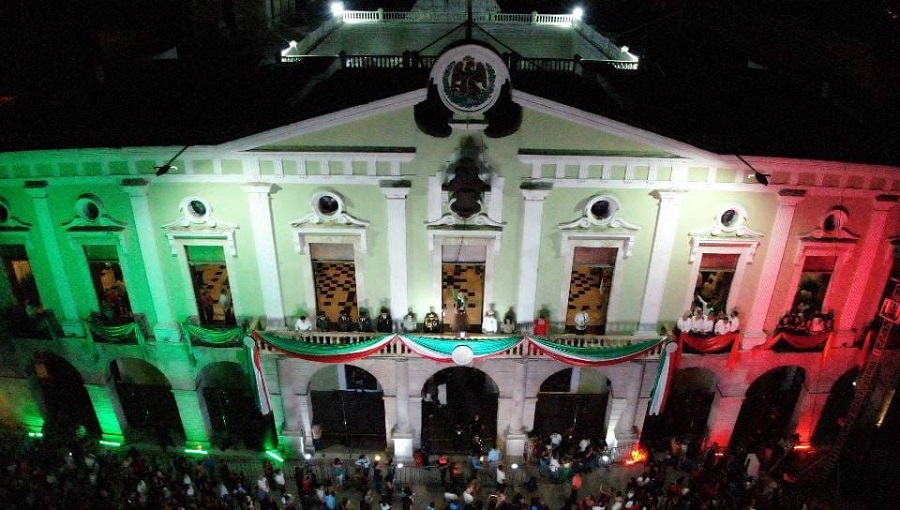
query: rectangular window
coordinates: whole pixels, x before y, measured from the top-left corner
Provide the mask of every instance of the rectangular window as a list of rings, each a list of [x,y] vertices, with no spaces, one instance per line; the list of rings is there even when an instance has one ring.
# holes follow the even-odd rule
[[[837,260],[837,256],[805,256],[803,268],[791,309],[792,313],[807,315],[817,313],[824,313],[828,312],[822,309]]]
[[[200,322],[204,325],[217,326],[232,325],[236,324],[235,313],[225,258],[224,248],[220,246],[186,246],[187,258],[192,279],[194,295],[200,315]]]
[[[580,331],[593,334],[604,334],[606,329],[607,315],[618,248],[600,247],[574,247],[572,271],[570,278],[569,294],[566,317],[566,330],[570,332],[578,332],[583,322],[586,328]],[[586,320],[582,312],[587,312]]]
[[[716,253],[703,253],[701,263],[694,291],[694,306],[713,310],[726,312],[729,295],[740,255],[736,254]]]
[[[84,249],[90,272],[91,278],[102,314],[107,320],[131,320],[133,315],[126,284],[118,257],[116,246],[112,245],[85,245]]]
[[[25,306],[29,304],[37,308],[41,307],[41,302],[31,265],[24,245],[15,244],[11,245],[0,245],[0,258],[2,258],[3,268],[7,276],[13,300],[13,304],[19,306]]]
[[[353,329],[352,323],[358,318],[355,257],[354,246],[348,243],[310,243],[309,247],[310,251],[316,295],[316,304],[317,312],[324,313],[328,320],[330,325]],[[349,324],[344,322],[339,323],[341,312],[348,312],[351,320]]]
[[[487,245],[443,245],[441,254],[442,260],[442,307],[446,311],[444,319],[445,327],[457,331],[481,332],[481,326],[484,309],[485,272],[487,255]]]

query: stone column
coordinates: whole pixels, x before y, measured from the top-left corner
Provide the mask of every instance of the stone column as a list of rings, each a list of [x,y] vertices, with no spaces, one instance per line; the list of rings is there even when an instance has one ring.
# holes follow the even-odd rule
[[[175,399],[185,434],[185,443],[188,447],[193,448],[200,446],[204,448],[209,448],[210,444],[209,419],[200,400],[202,398],[201,393],[196,389],[182,390],[173,388],[171,391]],[[256,410],[250,410],[247,412],[253,412]]]
[[[103,440],[118,442],[124,442],[124,433],[127,423],[114,383],[107,384],[84,384],[100,426]]]
[[[135,224],[134,229],[138,238],[144,270],[147,278],[156,319],[153,329],[156,341],[180,342],[180,331],[176,323],[168,286],[164,284],[166,280],[162,267],[156,233],[159,229],[154,224],[148,199],[149,183],[146,179],[124,179],[122,183],[123,189],[129,196]]]
[[[390,249],[389,263],[390,277],[390,308],[396,322],[402,321],[409,308],[408,295],[407,227],[406,206],[410,187],[397,187],[385,186],[381,188],[387,200],[388,224],[388,245]]]
[[[710,443],[715,442],[721,447],[727,447],[730,441],[732,433],[742,406],[744,401],[744,396],[728,397],[721,394],[717,387],[715,393],[708,417],[707,423],[707,427],[709,435]]]
[[[829,394],[825,393],[815,392],[814,387],[811,380],[809,387],[805,384],[802,387],[795,406],[791,421],[791,425],[795,433],[799,434],[801,443],[809,443],[821,416],[823,410]]]
[[[278,258],[276,249],[271,206],[271,195],[274,191],[275,185],[268,183],[251,183],[241,187],[248,195],[250,210],[250,218],[253,231],[254,245],[256,253],[260,287],[262,294],[267,329],[285,329],[285,313],[282,295]]]
[[[305,449],[303,418],[300,406],[300,401],[295,393],[294,377],[291,368],[292,359],[281,357],[276,360],[276,364],[279,389],[281,393],[281,403],[283,422],[279,435],[280,443],[287,443],[292,447],[293,451],[302,454]]]
[[[624,407],[615,428],[615,433],[617,440],[630,440],[635,439],[634,428],[637,406],[643,381],[644,370],[645,364],[632,362],[627,365],[627,379],[625,391]]]
[[[525,399],[527,384],[527,368],[528,360],[523,358],[515,361],[514,371],[512,385],[512,405],[509,429],[506,434],[505,443],[505,455],[511,457],[519,457],[524,455],[524,449],[527,437],[524,424],[525,406]]]
[[[777,281],[783,259],[785,249],[796,208],[805,197],[806,190],[784,189],[779,192],[779,204],[772,230],[768,237],[766,255],[753,302],[745,317],[743,343],[743,348],[748,349],[765,341],[765,332],[763,331],[773,296],[772,287],[773,283]]]
[[[670,266],[682,199],[685,194],[684,190],[656,190],[653,195],[659,200],[659,205],[650,259],[641,310],[639,326],[634,335],[657,335],[662,303]]]
[[[532,324],[536,315],[536,293],[540,252],[544,201],[550,192],[550,188],[520,190],[524,200],[524,208],[522,216],[522,225],[520,253],[520,269],[518,281],[518,295],[516,308],[517,320],[521,325],[528,325]]]
[[[48,197],[47,181],[27,181],[25,184],[26,192],[31,196],[34,208],[43,247],[50,268],[62,313],[61,324],[66,335],[83,336],[84,332],[78,313],[70,282],[66,271],[58,237],[56,233],[55,224],[51,214]]]
[[[413,440],[413,432],[409,418],[409,379],[407,358],[400,357],[395,360],[396,380],[396,402],[397,422],[392,436],[394,445],[394,456],[398,459],[412,459],[413,450],[412,446]]]
[[[854,339],[853,327],[858,324],[857,313],[864,298],[877,299],[877,295],[866,296],[865,290],[879,253],[885,242],[886,222],[890,212],[897,203],[900,196],[894,195],[880,195],[875,198],[872,211],[869,216],[869,225],[865,235],[855,252],[856,268],[844,305],[838,309],[837,340],[838,344],[851,343]]]

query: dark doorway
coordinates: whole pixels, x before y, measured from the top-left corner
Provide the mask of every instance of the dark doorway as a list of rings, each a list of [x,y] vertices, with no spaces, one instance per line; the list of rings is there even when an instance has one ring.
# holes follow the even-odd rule
[[[536,406],[533,431],[543,437],[553,433],[562,434],[571,429],[576,439],[587,437],[605,439],[609,381],[604,375],[594,384],[578,384],[574,389],[572,381],[574,370],[569,368],[560,371],[547,378],[541,385]],[[587,370],[581,369],[580,376],[590,374]]]
[[[700,368],[686,368],[675,372],[670,392],[663,412],[658,415],[647,415],[641,432],[641,443],[658,450],[665,450],[672,438],[689,438],[700,440],[705,436],[709,413],[715,396],[716,375],[711,371]]]
[[[583,311],[588,312],[588,320],[586,324],[586,333],[593,334],[604,334],[606,330],[607,312],[618,251],[618,248],[600,248],[576,247],[573,256],[573,263],[570,281],[565,327],[567,332],[576,332],[576,316]]]
[[[119,260],[116,245],[86,245],[84,249],[88,261],[89,269],[102,316],[107,320],[116,321],[128,321],[133,319],[132,310],[127,287]]]
[[[376,378],[366,371],[358,367],[347,365],[335,365],[318,371],[313,377],[310,391],[313,413],[313,423],[320,425],[323,431],[322,438],[323,449],[337,444],[356,449],[379,450],[386,448],[385,421],[383,391]]]
[[[811,439],[811,443],[816,446],[827,445],[834,441],[840,432],[841,428],[840,420],[846,415],[852,403],[856,389],[855,381],[859,374],[858,368],[853,368],[841,376],[833,385]]]
[[[732,450],[744,449],[751,451],[774,444],[790,432],[791,418],[805,378],[805,371],[802,367],[788,366],[770,370],[755,380],[749,387],[734,427],[731,443]]]
[[[185,435],[178,408],[168,380],[156,367],[142,360],[131,358],[121,358],[111,362],[111,372],[127,424],[125,434],[128,442],[152,441],[164,446],[172,446],[183,443]]]
[[[495,445],[497,433],[497,416],[499,391],[493,380],[482,371],[467,367],[451,367],[438,372],[427,380],[422,391],[422,440],[431,451],[470,453],[473,446],[473,435],[479,435],[484,450]]]
[[[88,434],[99,438],[101,430],[89,395],[84,385],[84,381],[77,369],[64,359],[51,353],[36,353],[34,359],[34,371],[42,393],[46,415],[44,432],[48,434],[58,433],[62,437],[73,437],[79,426],[84,426]]]
[[[276,437],[273,420],[256,412],[255,394],[250,386],[248,375],[234,362],[218,362],[205,367],[201,376],[201,385],[209,417],[212,436],[211,441],[213,445],[224,450],[231,448],[244,448],[257,451],[274,446]]]

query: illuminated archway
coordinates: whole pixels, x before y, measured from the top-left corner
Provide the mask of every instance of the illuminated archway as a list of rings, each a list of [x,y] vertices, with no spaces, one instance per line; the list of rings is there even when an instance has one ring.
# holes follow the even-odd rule
[[[534,432],[545,437],[554,432],[562,434],[571,427],[576,439],[587,437],[603,439],[606,434],[610,381],[602,371],[589,368],[566,368],[553,374],[543,381],[538,392],[533,427]]]
[[[806,376],[806,371],[800,366],[783,366],[768,371],[756,379],[748,388],[736,422],[730,444],[733,450],[745,449],[749,451],[773,444],[791,432],[791,418]]]
[[[89,395],[84,385],[84,380],[76,368],[63,358],[51,353],[39,352],[34,355],[33,365],[34,375],[42,394],[45,417],[44,432],[49,435],[54,433],[64,437],[73,437],[80,426],[83,426],[88,434],[99,437],[101,432],[100,426]]]
[[[322,426],[322,447],[341,445],[358,449],[383,450],[386,446],[385,415],[382,386],[370,372],[353,365],[338,364],[327,366],[319,370],[311,377],[309,389],[312,406],[312,423]]]
[[[110,370],[127,424],[125,434],[129,442],[142,441],[154,441],[167,446],[172,446],[182,443],[185,435],[178,408],[168,380],[162,372],[150,363],[136,358],[119,358],[110,362]]]
[[[499,390],[493,379],[483,371],[469,367],[455,366],[440,370],[427,379],[422,388],[422,443],[431,451],[469,453],[473,450],[473,436],[479,436],[481,448],[486,449],[495,445],[497,434],[497,415],[499,400]]]
[[[664,411],[659,415],[654,416],[648,415],[645,419],[641,437],[641,444],[664,450],[672,438],[692,438],[699,439],[705,437],[708,417],[715,394],[718,377],[713,371],[697,366],[676,370]]]
[[[198,388],[202,393],[209,420],[212,444],[224,450],[233,447],[241,447],[256,450],[274,446],[275,437],[273,421],[270,414],[267,419],[257,412],[253,412],[256,408],[255,396],[248,376],[238,363],[223,361],[206,365],[201,372]]]

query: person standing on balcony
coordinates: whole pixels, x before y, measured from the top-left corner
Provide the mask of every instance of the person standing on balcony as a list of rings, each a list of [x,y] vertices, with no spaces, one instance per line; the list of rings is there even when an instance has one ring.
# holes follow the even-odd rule
[[[301,315],[296,321],[294,326],[296,331],[305,332],[312,330],[313,326],[311,322],[308,319],[306,315]]]
[[[498,330],[498,324],[493,310],[489,310],[485,316],[482,323],[482,332],[485,334],[496,334]]]
[[[219,304],[221,307],[225,322],[228,322],[233,319],[233,305],[231,297],[228,292],[224,287],[220,292],[219,299]]]
[[[588,306],[583,306],[580,312],[576,315],[574,319],[575,323],[575,330],[577,334],[584,335],[586,332],[588,325],[590,321],[590,316],[588,312]]]
[[[466,294],[462,290],[458,290],[454,297],[455,313],[453,327],[454,332],[458,333],[467,331],[468,327],[467,305],[466,300]]]

